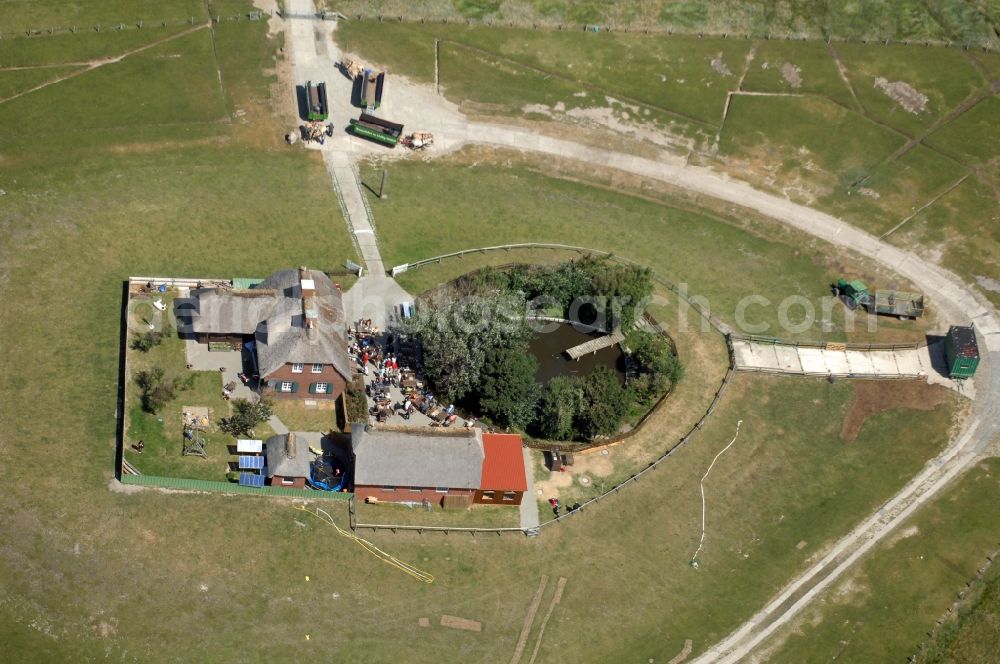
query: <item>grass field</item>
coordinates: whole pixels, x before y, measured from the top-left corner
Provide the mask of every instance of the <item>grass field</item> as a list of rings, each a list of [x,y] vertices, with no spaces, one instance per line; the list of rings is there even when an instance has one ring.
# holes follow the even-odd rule
[[[604,249],[647,265],[671,280],[686,283],[691,294],[706,297],[713,313],[734,324],[739,301],[748,295],[766,293],[773,306],[751,309],[746,321],[770,326],[760,333],[809,338],[844,336],[842,306],[832,306],[828,330],[820,322],[798,332],[781,329],[778,317],[779,302],[787,296],[804,296],[813,302],[820,320],[821,299],[829,293],[829,285],[850,258],[834,256],[827,248],[799,237],[772,233],[770,225],[740,227],[711,216],[575,182],[547,177],[532,169],[510,164],[500,169],[487,164],[480,152],[428,164],[412,161],[392,163],[393,196],[385,200],[371,199],[385,260],[390,266],[472,247],[469,234],[489,239],[488,245],[523,242],[552,242]],[[877,339],[921,334],[921,328],[880,319]],[[373,181],[379,168],[371,164],[361,175]],[[851,338],[871,338],[861,324]],[[661,322],[672,326],[678,318],[673,310]],[[444,194],[452,190],[469,194],[457,200]],[[782,264],[780,272],[771,268]]]
[[[967,113],[928,136],[927,144],[951,154],[968,163],[985,165],[995,161],[1000,153],[1000,133],[996,129],[996,118],[1000,113],[1000,100],[995,95],[986,98]]]
[[[471,528],[518,528],[520,524],[519,508],[509,506],[473,505],[469,510],[445,510],[435,505],[429,510],[419,505],[383,504],[372,505],[359,501],[355,501],[355,518],[357,523],[380,525],[404,525],[434,527]],[[533,500],[533,496],[525,496],[524,500]]]
[[[814,94],[823,96],[851,108],[853,101],[849,87],[839,73],[835,62],[828,52],[825,44],[821,42],[795,42],[765,41],[756,43],[754,47],[755,57],[747,69],[743,82],[743,89],[764,92]]]
[[[943,616],[959,592],[996,549],[1000,518],[992,507],[1000,496],[1000,459],[987,459],[975,467],[940,499],[897,528],[896,533],[867,556],[862,563],[834,585],[794,625],[781,634],[782,645],[771,648],[769,661],[794,663],[842,661],[903,661],[916,652],[934,621]],[[995,580],[983,601],[982,610],[974,613],[942,646],[943,657],[919,661],[984,662],[992,659],[996,646],[996,633],[987,616],[996,614],[997,602]]]
[[[219,26],[215,38],[253,41],[255,48],[227,49],[215,69],[200,34],[155,52],[193,63],[138,61],[151,76],[181,66],[192,78],[175,87],[177,117],[143,123],[114,97],[129,81],[113,74],[130,59],[77,77],[91,82],[94,104],[74,108],[85,131],[50,126],[44,140],[5,132],[1,138],[0,287],[7,300],[0,321],[0,470],[6,480],[0,498],[0,636],[9,661],[90,659],[210,661],[302,657],[366,661],[503,661],[509,658],[541,574],[566,576],[567,589],[540,644],[539,661],[669,661],[690,637],[699,653],[751,614],[814,555],[894,492],[946,443],[958,407],[952,400],[927,412],[891,409],[868,420],[852,444],[838,438],[854,389],[847,383],[740,375],[717,413],[694,442],[644,481],[535,539],[379,534],[370,538],[382,549],[436,575],[432,585],[418,583],[282,499],[124,490],[112,483],[117,411],[121,282],[134,273],[256,275],[298,264],[331,270],[355,254],[321,161],[280,144],[281,126],[263,92],[273,79],[255,75],[277,44],[265,40],[266,25]],[[455,213],[442,215],[430,199],[405,191],[452,167],[435,164],[403,177],[415,164],[394,166],[393,198],[374,208],[388,258],[437,253],[487,228],[491,241],[520,237],[536,223],[539,239],[581,239],[635,257],[731,306],[737,288],[766,286],[816,296],[831,276],[812,244],[798,250],[709,217],[516,169],[456,167],[450,181],[468,188]],[[700,570],[687,565],[699,535],[698,477],[733,435],[736,419],[744,419],[740,441],[721,459],[709,486],[710,523]],[[634,450],[652,450],[684,433],[685,418],[667,410],[635,440]],[[441,613],[483,621],[481,635],[439,627]],[[407,229],[391,211],[409,198],[415,222]],[[687,381],[695,404],[711,383],[708,375]],[[512,213],[511,182],[524,189],[523,212]],[[713,255],[725,271],[716,275],[697,255]],[[79,57],[65,40],[60,56]],[[457,225],[458,212],[475,224]],[[185,10],[183,1],[162,10]]]
[[[37,126],[39,118],[46,116],[46,109],[57,108],[73,120],[73,128],[78,130],[115,129],[127,131],[130,127],[150,123],[198,123],[222,121],[226,116],[221,89],[216,76],[210,30],[203,29],[162,44],[124,60],[115,67],[105,66],[0,105],[0,121],[18,135],[28,134]],[[186,88],[191,94],[177,95],[178,88]],[[55,125],[55,131],[65,132],[65,127]],[[94,108],[100,108],[102,113],[93,113]]]
[[[45,29],[49,27],[92,26],[99,24],[107,26],[114,23],[138,21],[144,19],[148,22],[159,20],[207,16],[205,5],[201,0],[105,0],[98,2],[47,0],[5,0],[0,5],[0,25],[6,26],[5,32],[23,28]]]
[[[916,135],[957,105],[984,83],[983,78],[959,49],[936,49],[913,46],[871,46],[863,44],[843,44],[837,46],[837,52],[850,73],[852,83],[860,101],[870,116],[911,135]],[[875,84],[879,77],[891,82],[901,81],[927,97],[925,109],[911,113]]]
[[[719,123],[727,91],[735,87],[751,42],[743,40],[701,40],[684,36],[668,40],[656,37],[592,35],[563,32],[405,24],[387,26],[367,21],[341,24],[337,34],[343,47],[397,68],[400,73],[425,81],[433,80],[434,38],[442,38],[440,78],[445,95],[457,103],[480,104],[473,109],[505,115],[522,112],[525,106],[542,105],[570,111],[615,106],[612,98],[641,120],[663,124],[673,121],[672,131],[689,136]],[[397,37],[374,52],[371,45],[386,28]]]
[[[889,230],[926,205],[950,237],[948,253],[994,255],[1000,248],[988,234],[976,236],[959,233],[968,223],[985,224],[995,206],[984,198],[939,196],[971,171],[972,186],[997,190],[1000,185],[993,174],[1000,126],[990,120],[997,110],[994,96],[933,130],[925,142],[890,160],[910,137],[927,131],[1000,73],[1000,55],[912,45],[834,44],[831,50],[815,42],[649,36],[617,32],[599,34],[456,25],[351,21],[338,26],[337,37],[345,48],[422,82],[433,80],[434,38],[441,38],[441,78],[442,93],[474,115],[519,116],[568,123],[574,133],[583,121],[622,130],[654,129],[676,138],[667,143],[676,149],[693,150],[692,161],[708,165],[836,215],[878,235]],[[878,78],[907,84],[928,98],[924,110],[912,115],[874,84]],[[733,96],[716,153],[712,150],[727,91],[735,89],[749,51],[754,54],[742,83],[743,91],[783,96]],[[979,275],[1000,281],[995,262],[974,260]],[[782,70],[786,64],[795,68],[802,87],[793,89]],[[933,259],[942,256],[942,248],[933,243],[915,246]],[[717,56],[733,75],[718,74],[710,61]],[[889,240],[913,247],[912,239],[894,233]],[[919,24],[915,7],[908,17]],[[874,10],[869,6],[851,21]]]
[[[891,4],[877,3],[834,3],[819,5],[803,0],[794,0],[776,5],[762,0],[710,2],[706,0],[627,0],[610,3],[593,0],[462,0],[432,0],[417,7],[404,0],[325,0],[326,6],[351,15],[405,17],[409,20],[481,20],[502,23],[512,21],[522,26],[538,24],[579,29],[580,24],[595,24],[622,29],[660,28],[677,32],[740,35],[806,38],[923,40],[930,39],[979,45],[998,45],[993,29],[997,20],[958,0],[936,3],[933,8],[918,0],[900,0]]]
[[[925,210],[921,211],[905,226],[891,236],[895,242],[926,254],[971,282],[979,284],[984,294],[1000,306],[1000,271],[1000,213],[997,209],[996,191],[974,178],[969,178]]]
[[[66,67],[55,67],[40,69],[14,70],[0,71],[0,99],[5,99],[24,92],[50,81],[75,71],[79,71],[81,67],[70,66]]]
[[[932,638],[924,642],[918,656],[914,661],[918,664],[936,664],[946,662],[958,664],[971,664],[989,660],[1000,646],[996,626],[996,617],[1000,611],[1000,567],[992,563],[982,577],[972,580],[965,596],[958,603],[957,610],[948,617]]]
[[[776,98],[740,96],[733,98],[720,141],[720,153],[735,159],[737,164],[748,162],[757,173],[772,181],[771,188],[781,190],[808,203],[814,203],[827,197],[839,198],[860,181],[872,175],[882,159],[905,142],[903,137],[825,99],[804,97],[780,97]]]

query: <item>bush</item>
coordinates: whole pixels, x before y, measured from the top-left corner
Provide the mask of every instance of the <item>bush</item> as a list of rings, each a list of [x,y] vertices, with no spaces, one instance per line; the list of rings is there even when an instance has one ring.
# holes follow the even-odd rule
[[[130,345],[132,349],[143,352],[147,352],[156,346],[160,345],[164,337],[163,333],[156,331],[149,331],[134,337]]]
[[[679,381],[683,374],[683,367],[669,339],[662,335],[645,330],[637,330],[630,333],[625,342],[632,359],[636,364],[639,375],[630,383],[630,387],[640,401],[648,401],[656,398],[667,392]]]
[[[164,369],[160,367],[154,367],[148,370],[142,370],[136,375],[135,380],[141,391],[141,401],[143,410],[156,415],[169,401],[174,399],[177,393],[189,389],[193,384],[195,374],[190,374],[184,378],[176,377],[166,377]]]
[[[545,385],[539,411],[538,425],[542,436],[552,440],[574,440],[580,435],[576,427],[577,420],[584,407],[584,397],[583,380],[579,378],[558,376],[553,378]]]
[[[609,368],[600,366],[584,380],[583,388],[585,404],[579,415],[577,427],[579,432],[589,440],[599,436],[611,436],[619,430],[629,411],[632,401],[632,395],[621,383],[617,375]]]
[[[229,417],[220,420],[219,425],[222,430],[236,438],[249,435],[256,426],[269,419],[273,413],[273,409],[270,403],[264,400],[253,402],[243,399],[236,399],[232,402],[233,414]]]
[[[367,422],[368,416],[368,404],[367,397],[365,393],[363,379],[358,375],[347,387],[345,394],[346,414],[347,422],[344,424],[350,424]]]

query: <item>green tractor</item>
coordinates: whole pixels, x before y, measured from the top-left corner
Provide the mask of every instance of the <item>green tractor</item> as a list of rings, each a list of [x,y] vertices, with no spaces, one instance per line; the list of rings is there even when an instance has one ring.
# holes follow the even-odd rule
[[[876,290],[874,296],[863,281],[857,280],[849,281],[841,277],[833,287],[834,294],[842,300],[849,309],[853,310],[860,306],[872,314],[892,315],[904,320],[921,316],[924,311],[924,296],[920,294],[902,291],[890,290]]]

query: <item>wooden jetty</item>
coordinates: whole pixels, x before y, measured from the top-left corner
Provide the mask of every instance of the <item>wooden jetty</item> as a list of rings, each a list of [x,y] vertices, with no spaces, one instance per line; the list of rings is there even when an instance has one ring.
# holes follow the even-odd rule
[[[592,339],[588,341],[573,347],[565,351],[570,359],[576,360],[585,355],[595,353],[605,348],[611,347],[624,341],[625,335],[620,330],[611,334]]]

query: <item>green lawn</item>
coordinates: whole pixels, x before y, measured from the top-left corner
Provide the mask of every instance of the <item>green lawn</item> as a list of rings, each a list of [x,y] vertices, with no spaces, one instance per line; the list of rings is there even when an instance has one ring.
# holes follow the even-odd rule
[[[691,294],[707,297],[714,314],[735,323],[737,304],[746,296],[765,293],[773,305],[747,308],[747,322],[769,325],[762,333],[807,338],[843,337],[842,306],[832,307],[832,328],[825,332],[819,323],[796,333],[778,327],[778,303],[787,296],[802,295],[814,302],[818,314],[839,268],[826,247],[793,235],[787,237],[766,224],[738,227],[719,218],[575,182],[546,177],[535,171],[511,165],[498,169],[473,157],[460,157],[428,163],[412,161],[392,163],[393,196],[386,200],[371,199],[385,262],[394,265],[479,246],[523,242],[553,242],[607,250],[649,266],[673,281],[686,284]],[[919,334],[921,330],[880,320],[880,335]],[[361,173],[372,180],[380,168],[373,164]],[[675,310],[663,322],[673,325],[678,319]],[[447,195],[455,190],[466,193],[461,199]],[[859,338],[866,333],[859,329],[851,337]],[[777,272],[772,265],[784,266]]]
[[[336,410],[323,408],[307,408],[300,402],[289,400],[275,400],[273,405],[275,414],[290,431],[312,431],[327,432],[333,430],[338,430]]]
[[[912,136],[926,129],[937,119],[944,116],[973,92],[985,84],[982,77],[959,49],[945,49],[898,45],[873,47],[867,44],[837,44],[837,52],[848,70],[857,96],[869,115]],[[925,110],[914,113],[907,110],[875,85],[878,78],[891,82],[903,82],[927,97]]]
[[[445,510],[438,506],[434,506],[429,510],[419,505],[409,506],[387,503],[367,504],[362,501],[355,501],[355,518],[357,523],[380,525],[401,525],[435,527],[472,528],[520,528],[520,512],[516,506],[489,505],[472,505],[469,509]],[[525,496],[524,500],[533,500],[532,496]]]
[[[764,97],[741,96],[733,99],[720,142],[721,154],[749,162],[754,170],[750,175],[756,179],[775,179],[800,198],[821,197],[847,190],[851,185],[872,173],[879,162],[904,143],[902,136],[878,126],[855,113],[822,98]]]
[[[890,237],[892,242],[920,252],[940,262],[971,283],[980,282],[983,291],[996,305],[1000,306],[1000,218],[997,211],[996,191],[974,176],[968,179],[923,211]]]
[[[743,82],[743,90],[767,92],[813,94],[824,96],[848,107],[853,107],[853,100],[848,87],[839,73],[835,62],[823,42],[758,41],[754,45],[755,56],[748,69]],[[797,76],[801,79],[796,87],[788,78],[794,81]],[[785,66],[790,65],[786,77]]]
[[[0,25],[6,26],[5,31],[30,27],[42,29],[52,27],[108,25],[120,22],[126,23],[145,19],[148,23],[157,20],[207,16],[205,5],[201,0],[104,0],[98,2],[51,0],[5,0],[0,5]]]
[[[794,663],[842,661],[904,661],[915,652],[935,620],[944,615],[966,583],[996,550],[996,533],[1000,525],[1000,516],[993,507],[1000,498],[1000,459],[983,460],[942,497],[903,524],[860,563],[810,606],[791,628],[781,632],[781,646],[770,654],[769,661]],[[980,610],[964,621],[961,629],[941,645],[944,656],[920,661],[981,662],[992,660],[997,644],[994,622],[998,605],[995,580]]]
[[[136,466],[143,474],[224,481],[228,462],[235,459],[229,452],[228,446],[234,444],[234,438],[218,429],[219,421],[230,414],[230,404],[222,397],[222,380],[218,372],[190,372],[186,369],[185,342],[176,335],[176,322],[173,315],[173,297],[169,294],[163,299],[168,308],[158,329],[163,330],[165,335],[160,344],[145,352],[129,348],[126,410],[128,417],[125,435],[125,458]],[[142,409],[141,392],[134,379],[141,371],[156,368],[163,369],[167,378],[177,377],[184,379],[193,374],[193,383],[190,389],[182,390],[158,413],[148,413]],[[209,430],[202,434],[206,442],[207,459],[194,456],[183,456],[182,413],[185,407],[208,407],[211,413]],[[143,330],[143,322],[151,320],[152,306],[140,298],[131,305],[132,316],[130,322],[133,330]],[[146,444],[142,455],[132,448],[140,439]],[[135,338],[140,332],[130,332],[129,341]]]
[[[1000,153],[1000,127],[995,119],[1000,116],[1000,97],[990,96],[953,121],[943,126],[928,137],[926,143],[968,163],[987,164],[995,161]]]
[[[221,95],[204,33],[154,50],[171,63],[140,59],[139,74],[173,77],[180,70],[194,72],[191,84],[174,87],[173,125],[114,129],[101,118],[112,109],[116,124],[136,118],[116,100],[87,107],[68,99],[86,132],[48,128],[45,141],[8,132],[1,137],[0,288],[6,299],[0,322],[0,462],[6,482],[0,497],[0,631],[9,661],[71,659],[222,661],[240,657],[252,632],[252,659],[304,658],[370,661],[509,661],[540,575],[565,576],[569,583],[540,644],[539,661],[669,661],[690,637],[696,655],[750,616],[817,553],[892,494],[945,444],[953,423],[954,403],[923,412],[890,411],[871,419],[853,444],[836,437],[853,388],[845,382],[740,375],[716,415],[691,444],[643,481],[537,538],[366,534],[390,555],[435,574],[434,584],[420,584],[281,499],[146,491],[121,493],[112,482],[117,419],[133,415],[117,408],[122,281],[131,273],[255,275],[300,264],[327,270],[356,257],[323,165],[315,155],[279,144],[282,124],[269,113],[268,98],[248,107],[247,124],[214,122],[263,91],[272,80],[240,71],[259,68],[266,48],[229,49],[219,63],[235,87]],[[450,247],[523,238],[590,243],[636,258],[712,297],[722,312],[747,290],[819,296],[834,273],[822,248],[806,242],[791,247],[783,230],[748,220],[745,228],[695,213],[577,183],[542,178],[525,168],[405,163],[393,165],[394,196],[374,206],[388,261],[438,253]],[[691,380],[691,407],[680,415],[667,409],[622,457],[663,448],[683,433],[715,374]],[[745,420],[739,442],[719,461],[709,484],[709,531],[698,571],[688,566],[700,529],[698,479],[733,434],[737,418]],[[90,98],[119,94],[128,81],[113,74],[126,60],[91,80]],[[442,613],[483,621],[480,634],[439,627]],[[244,27],[247,37],[266,45],[264,23]],[[153,81],[154,101],[169,100],[160,81]],[[426,195],[429,188],[462,193],[462,198]],[[717,373],[720,354],[706,364],[687,363]],[[196,394],[211,400],[210,374]],[[332,515],[346,527],[346,508]],[[0,105],[4,118],[25,121]]]
[[[0,99],[5,99],[17,94],[21,93],[75,71],[79,71],[81,67],[53,67],[49,68],[18,70],[0,71]]]
[[[116,64],[107,65],[60,83],[0,105],[0,120],[14,135],[31,133],[38,125],[38,119],[47,115],[47,109],[59,108],[61,114],[74,120],[67,126],[58,124],[44,125],[43,132],[75,130],[116,129],[127,131],[132,126],[150,123],[183,123],[216,122],[225,118],[225,109],[214,62],[210,31],[205,29],[156,46]],[[180,88],[187,90],[189,94],[177,95]]]
[[[946,0],[930,6],[919,0],[897,0],[892,3],[835,3],[817,4],[808,0],[791,0],[778,4],[762,0],[620,0],[611,3],[597,0],[458,0],[451,2],[425,2],[418,5],[404,0],[339,0],[325,0],[325,6],[353,17],[359,14],[371,19],[378,15],[389,17],[405,16],[407,20],[495,21],[498,25],[513,21],[522,26],[537,24],[552,27],[563,25],[570,30],[577,30],[584,24],[611,26],[616,30],[655,28],[690,34],[773,36],[777,38],[852,39],[936,40],[996,47],[998,43],[991,21],[984,13],[960,0]]]

